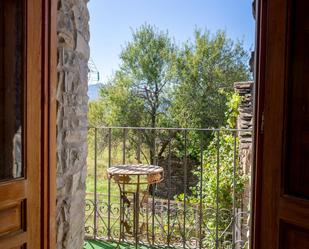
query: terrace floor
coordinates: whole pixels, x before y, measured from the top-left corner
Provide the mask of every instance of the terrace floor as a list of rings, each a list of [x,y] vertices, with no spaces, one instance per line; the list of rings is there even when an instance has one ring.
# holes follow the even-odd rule
[[[117,243],[109,241],[108,241],[89,240],[85,241],[84,249],[113,249],[117,247]],[[121,243],[119,247],[116,249],[135,249],[135,245],[133,244],[125,243]],[[139,248],[142,249],[148,249],[152,247],[149,247],[140,245]]]

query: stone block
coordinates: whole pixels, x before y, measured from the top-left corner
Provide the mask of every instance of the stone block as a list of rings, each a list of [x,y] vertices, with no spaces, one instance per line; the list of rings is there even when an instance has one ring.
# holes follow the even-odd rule
[[[77,35],[76,46],[75,51],[79,53],[85,57],[85,58],[89,58],[90,56],[90,50],[88,42],[87,42],[83,36],[83,35],[78,32]]]

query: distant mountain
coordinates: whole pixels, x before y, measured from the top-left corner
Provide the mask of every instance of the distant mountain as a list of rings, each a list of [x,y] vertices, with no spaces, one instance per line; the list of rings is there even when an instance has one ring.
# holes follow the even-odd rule
[[[99,97],[99,92],[101,88],[103,85],[102,83],[98,83],[96,84],[89,84],[88,87],[88,91],[89,101],[97,100]]]

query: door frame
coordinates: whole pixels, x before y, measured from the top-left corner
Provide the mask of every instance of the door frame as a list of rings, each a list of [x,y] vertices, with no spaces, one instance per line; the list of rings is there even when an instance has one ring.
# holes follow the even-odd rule
[[[57,106],[56,101],[57,79],[57,0],[36,0],[42,4],[42,54],[42,82],[43,90],[42,109],[43,113],[42,118],[42,122],[43,132],[42,137],[43,141],[42,146],[42,196],[42,211],[41,215],[42,219],[42,248],[47,249],[52,249],[56,248],[56,236],[57,232],[56,221],[56,149],[56,124]],[[263,144],[264,140],[263,136],[264,128],[265,89],[265,79],[267,59],[266,57],[267,49],[271,49],[267,43],[267,30],[270,20],[268,8],[269,2],[266,0],[257,0],[256,5],[256,40],[255,63],[255,102],[254,125],[254,141],[253,145],[254,151],[252,178],[252,200],[251,237],[250,241],[252,249],[260,249],[261,227],[261,210],[263,174]],[[280,0],[273,0],[273,6],[281,2]]]
[[[56,151],[57,146],[56,139],[56,125],[57,105],[56,101],[57,81],[57,0],[41,0],[43,6],[42,19],[42,42],[42,77],[43,93],[44,99],[42,100],[43,114],[42,124],[43,129],[42,166],[42,189],[44,190],[42,194],[42,211],[41,215],[42,219],[42,248],[47,249],[56,249],[56,236],[57,232],[56,217],[56,164],[57,166]],[[253,155],[251,217],[251,229],[250,244],[252,249],[260,249],[260,239],[262,187],[263,134],[264,118],[265,78],[265,69],[266,61],[265,57],[267,49],[267,27],[269,19],[267,7],[267,0],[256,0],[256,35],[255,64],[254,77],[255,81],[254,126],[253,149]],[[281,0],[273,0],[277,2]]]
[[[262,170],[263,143],[264,115],[265,81],[265,66],[266,62],[265,58],[266,52],[266,41],[267,19],[267,0],[256,0],[255,9],[256,7],[256,37],[255,41],[256,45],[255,54],[255,59],[254,78],[255,82],[254,105],[254,125],[253,148],[253,165],[251,174],[252,178],[251,193],[252,191],[251,202],[251,228],[250,245],[252,249],[260,249],[259,238],[260,238],[261,214],[261,206]]]
[[[56,217],[56,165],[57,167],[56,150],[57,146],[56,141],[56,126],[57,104],[56,100],[57,82],[57,0],[36,0],[36,2],[42,6],[42,60],[42,142],[42,152],[41,163],[42,167],[41,174],[41,187],[42,191],[41,202],[41,248],[48,249],[56,249],[56,236],[57,232]]]
[[[291,6],[292,0],[258,0],[257,7],[257,12],[256,65],[255,72],[256,88],[255,97],[256,101],[255,106],[255,118],[254,153],[252,183],[252,208],[251,237],[250,241],[253,249],[280,247],[281,243],[279,236],[280,226],[279,219],[290,221],[294,225],[309,218],[302,215],[308,208],[308,204],[302,200],[288,195],[284,192],[282,187],[284,182],[282,166],[284,162],[285,135],[285,131],[286,118],[285,111],[287,103],[287,85],[289,73],[289,36],[291,21]],[[291,217],[292,212],[295,216]],[[273,126],[277,128],[272,130]],[[270,71],[270,68],[275,70]]]

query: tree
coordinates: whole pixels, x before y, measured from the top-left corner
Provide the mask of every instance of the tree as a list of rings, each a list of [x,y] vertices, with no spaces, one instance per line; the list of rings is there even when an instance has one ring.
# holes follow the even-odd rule
[[[97,127],[102,126],[107,124],[106,121],[106,112],[108,108],[107,107],[104,103],[105,102],[95,100],[94,101],[90,101],[88,104],[88,118],[89,126],[92,127]]]
[[[226,105],[227,98],[225,93],[233,92],[233,83],[237,81],[248,80],[250,76],[247,64],[248,56],[240,42],[234,42],[226,36],[225,32],[219,31],[213,36],[206,32],[195,31],[195,38],[193,42],[187,41],[182,48],[176,47],[166,32],[159,31],[155,26],[144,25],[133,32],[132,40],[126,44],[120,55],[121,63],[113,78],[102,88],[100,102],[107,108],[104,112],[104,122],[109,125],[116,126],[155,127],[189,127],[200,128],[219,127],[224,124],[224,114],[227,110]],[[155,155],[155,139],[158,135],[155,130],[142,133],[141,142],[146,144],[150,151],[150,160],[152,163]],[[179,148],[182,148],[182,139],[178,139],[176,132],[167,136],[160,134],[158,151],[162,155],[172,136],[178,140]],[[210,137],[205,137],[204,140],[210,141]],[[198,140],[197,136],[189,140]],[[193,152],[199,154],[198,150]]]
[[[171,41],[167,33],[158,30],[155,26],[143,25],[133,33],[133,38],[122,51],[120,56],[121,62],[120,68],[110,82],[108,88],[101,92],[102,97],[107,101],[112,110],[112,121],[118,125],[127,126],[145,126],[156,127],[167,118],[166,111],[170,105],[170,101],[168,96],[172,86],[173,80],[173,63],[175,56],[175,47]]]
[[[139,127],[143,126],[152,127],[165,126],[171,116],[167,112],[170,105],[170,100],[169,95],[173,86],[174,75],[173,70],[176,48],[169,37],[167,32],[159,31],[156,27],[148,25],[143,25],[133,33],[133,38],[122,51],[120,56],[121,62],[120,68],[106,87],[101,92],[101,99],[109,109],[107,115],[107,122],[114,125]],[[154,148],[155,130],[144,134],[145,143],[151,148],[151,162],[154,155]]]
[[[187,42],[177,55],[177,77],[179,81],[176,90],[171,112],[174,118],[181,127],[189,127],[208,128],[213,127],[217,128],[224,125],[224,115],[226,111],[226,92],[233,92],[233,82],[249,80],[250,76],[248,62],[248,55],[241,42],[234,42],[226,36],[226,32],[218,31],[213,37],[206,31],[203,33],[198,30],[195,33],[195,38],[194,42]]]
[[[236,129],[236,119],[238,115],[238,109],[240,101],[240,96],[235,93],[233,94],[225,94],[228,100],[226,104],[227,108],[225,115],[225,124],[219,132],[214,132],[211,140],[204,149],[203,158],[204,158],[202,167],[193,172],[199,180],[198,184],[191,188],[192,195],[187,197],[188,202],[194,204],[199,204],[202,198],[204,226],[203,233],[205,237],[203,244],[207,248],[213,248],[216,244],[216,227],[218,227],[219,233],[219,244],[227,246],[232,246],[232,223],[235,218],[233,208],[240,208],[245,184],[248,180],[248,175],[244,174],[239,163],[239,142],[236,133],[227,129]],[[184,200],[184,194],[180,194],[177,198],[182,201]]]

